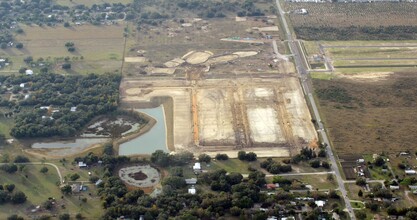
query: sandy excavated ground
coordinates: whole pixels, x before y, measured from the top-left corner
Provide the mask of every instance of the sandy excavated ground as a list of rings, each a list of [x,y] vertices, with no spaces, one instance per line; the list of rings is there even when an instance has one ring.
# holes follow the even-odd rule
[[[125,57],[125,62],[137,63],[141,63],[148,62],[148,59],[145,57]]]
[[[213,54],[212,52],[208,51],[200,52],[202,51],[196,51],[198,52],[193,52],[187,55],[187,54],[183,56],[183,60],[184,58],[186,62],[190,64],[200,64],[206,62]]]
[[[260,108],[252,108],[248,109],[248,115],[251,134],[252,139],[256,143],[273,143],[278,141],[281,142],[286,140],[283,137],[282,132],[278,123],[277,119],[277,115],[273,108],[267,107],[262,107]]]
[[[228,96],[230,95],[226,90],[210,89],[200,90],[198,94],[199,128],[199,133],[200,143],[209,145],[212,143],[231,145],[235,144],[235,133],[234,133],[232,120],[229,120],[233,117],[232,114],[230,103],[228,103]]]
[[[298,149],[317,137],[300,85],[296,77],[285,77],[274,79],[228,79],[206,79],[196,84],[192,84],[188,81],[150,80],[125,81],[123,86],[128,89],[122,91],[122,102],[150,102],[153,97],[173,97],[173,130],[175,151],[188,150],[195,152],[234,152],[239,149],[254,149],[261,155],[278,156],[290,155],[290,149]],[[196,111],[193,111],[193,99],[195,99]]]

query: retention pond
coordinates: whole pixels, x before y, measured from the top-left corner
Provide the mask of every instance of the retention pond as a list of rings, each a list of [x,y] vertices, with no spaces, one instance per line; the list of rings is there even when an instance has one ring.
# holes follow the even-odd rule
[[[120,144],[119,149],[119,155],[129,156],[130,155],[136,155],[151,154],[157,150],[163,150],[164,152],[168,152],[167,143],[167,131],[166,126],[164,109],[162,105],[155,108],[141,109],[134,109],[137,111],[148,115],[153,118],[157,121],[155,125],[146,133],[138,137],[124,143]]]

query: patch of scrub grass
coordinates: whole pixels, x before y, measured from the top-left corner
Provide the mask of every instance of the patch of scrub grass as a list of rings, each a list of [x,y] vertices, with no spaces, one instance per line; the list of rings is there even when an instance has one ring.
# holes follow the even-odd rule
[[[242,174],[246,174],[250,172],[248,169],[250,165],[251,166],[257,169],[260,169],[258,161],[251,162],[243,161],[236,159],[230,159],[222,161],[216,160],[215,160],[211,162],[209,167],[206,168],[212,170],[224,169],[229,173],[233,172],[237,172]]]
[[[361,202],[351,202],[352,207],[354,208],[361,209],[365,208],[365,205]]]
[[[6,135],[5,136],[6,138],[10,138],[10,131],[13,126],[14,122],[13,119],[7,118],[2,117],[4,116],[0,116],[0,134]]]
[[[312,78],[317,79],[326,80],[330,80],[334,78],[335,76],[335,74],[334,73],[320,72],[310,72]]]

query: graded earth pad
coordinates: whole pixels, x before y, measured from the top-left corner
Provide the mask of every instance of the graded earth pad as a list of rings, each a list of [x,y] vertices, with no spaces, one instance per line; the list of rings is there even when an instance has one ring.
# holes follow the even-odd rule
[[[193,52],[189,54],[184,56],[183,59],[185,59],[186,62],[190,64],[200,64],[206,62],[213,54],[211,52],[207,51],[202,52],[198,51],[197,52]]]
[[[311,117],[307,108],[300,108],[300,106],[306,105],[306,103],[299,84],[298,81],[293,78],[286,83],[291,84],[290,89],[282,90],[284,99],[286,111],[290,113],[288,119],[289,123],[291,124],[293,136],[298,137],[306,141],[306,143],[312,140],[316,137],[316,133],[313,125],[311,122]],[[296,89],[298,85],[299,89]]]
[[[209,89],[205,90],[200,90],[198,94],[198,112],[199,132],[200,144],[205,145],[217,144],[224,145],[233,145],[235,141],[235,133],[234,133],[232,120],[229,120],[233,117],[231,107],[228,98],[230,99],[230,94],[227,90],[213,89]]]
[[[241,149],[259,149],[260,154],[267,155],[274,151],[278,155],[289,155],[288,151],[297,152],[305,144],[316,138],[314,126],[311,121],[310,114],[296,77],[284,77],[286,78],[254,79],[206,79],[195,84],[187,80],[138,80],[124,81],[122,93],[122,102],[133,107],[137,103],[148,103],[157,97],[172,97],[174,103],[171,107],[173,111],[172,117],[173,129],[170,134],[174,136],[174,151],[188,150],[194,152],[216,152],[231,151]]]
[[[148,59],[144,57],[125,57],[125,62],[139,63],[148,62]]]
[[[264,108],[252,108],[248,109],[248,115],[251,134],[251,137],[255,143],[274,143],[278,141],[281,142],[286,140],[283,137],[282,132],[279,126],[277,119],[277,115],[274,109],[269,107]]]
[[[156,185],[160,182],[160,175],[157,169],[154,168],[149,165],[138,165],[136,166],[127,167],[119,169],[119,177],[120,177],[122,181],[131,186],[140,187],[152,187]]]

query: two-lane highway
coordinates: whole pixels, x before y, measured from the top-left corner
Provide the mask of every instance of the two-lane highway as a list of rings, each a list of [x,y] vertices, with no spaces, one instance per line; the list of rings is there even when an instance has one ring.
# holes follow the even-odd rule
[[[284,12],[280,4],[279,0],[276,0],[276,3],[281,21],[286,35],[290,51],[294,56],[294,60],[296,68],[300,78],[301,85],[304,91],[305,95],[307,95],[307,100],[310,104],[313,111],[314,117],[317,121],[319,130],[318,130],[321,135],[323,141],[326,145],[327,154],[331,162],[332,166],[332,170],[334,171],[338,185],[346,206],[349,215],[352,220],[356,220],[349,198],[347,196],[347,192],[339,169],[337,165],[337,162],[331,147],[324,125],[321,120],[317,106],[312,93],[313,91],[309,82],[308,73],[302,61],[304,57],[301,56],[300,50],[295,41],[291,32],[288,27]]]

